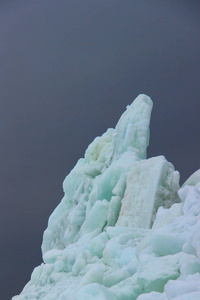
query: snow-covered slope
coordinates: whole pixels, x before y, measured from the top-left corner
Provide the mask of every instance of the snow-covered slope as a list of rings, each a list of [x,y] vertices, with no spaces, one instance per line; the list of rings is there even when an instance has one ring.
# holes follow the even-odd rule
[[[115,129],[108,129],[106,133],[94,140],[86,151],[85,158],[79,160],[74,168],[66,178],[63,185],[65,196],[49,218],[48,226],[44,234],[42,247],[44,263],[34,269],[30,281],[25,287],[20,295],[12,298],[16,300],[40,299],[45,300],[144,300],[165,299],[183,300],[200,299],[200,172],[198,171],[189,178],[180,190],[179,183],[179,174],[169,162],[162,156],[146,159],[146,151],[149,140],[149,127],[152,104],[151,98],[140,94],[121,117]]]

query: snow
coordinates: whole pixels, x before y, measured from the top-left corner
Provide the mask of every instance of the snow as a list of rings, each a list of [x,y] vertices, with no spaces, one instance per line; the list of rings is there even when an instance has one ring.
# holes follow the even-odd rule
[[[153,103],[147,95],[139,95],[121,117],[115,129],[109,129],[101,137],[97,137],[86,150],[85,157],[80,159],[63,182],[64,196],[61,202],[49,218],[48,226],[44,233],[42,246],[43,258],[44,263],[34,269],[29,282],[24,288],[20,295],[12,298],[15,300],[33,300],[37,299],[46,300],[111,300],[171,300],[200,299],[200,170],[194,173],[180,189],[179,182],[179,172],[162,156],[146,159],[146,152],[149,141],[149,125]]]

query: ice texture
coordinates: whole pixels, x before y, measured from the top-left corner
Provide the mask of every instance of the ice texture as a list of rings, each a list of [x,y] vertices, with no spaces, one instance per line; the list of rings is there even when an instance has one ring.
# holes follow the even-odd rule
[[[108,129],[101,137],[97,137],[89,146],[85,153],[85,157],[80,159],[63,183],[64,197],[50,217],[43,237],[42,250],[44,263],[34,269],[30,280],[19,296],[12,297],[15,300],[132,300],[136,299],[141,300],[191,300],[200,299],[200,170],[194,173],[180,189],[179,182],[179,172],[162,156],[147,159],[146,154],[149,141],[149,128],[151,112],[153,104],[150,98],[145,95],[139,95],[123,114],[114,129]]]

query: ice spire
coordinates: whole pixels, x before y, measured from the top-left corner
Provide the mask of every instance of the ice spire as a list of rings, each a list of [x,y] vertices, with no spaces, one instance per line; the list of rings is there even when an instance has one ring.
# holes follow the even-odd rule
[[[130,147],[134,148],[139,158],[144,159],[146,158],[146,151],[149,144],[149,134],[150,130],[149,129],[151,113],[153,105],[151,98],[143,94],[141,94],[135,99],[131,105],[127,107],[127,110],[123,113],[116,126],[116,142],[115,149],[114,153],[118,155],[124,152]]]
[[[200,227],[197,216],[200,212],[199,199],[199,190],[196,184],[199,179],[199,172],[194,174],[179,193],[180,199],[177,193],[179,186],[179,174],[169,162],[162,156],[146,159],[146,152],[149,141],[149,125],[153,103],[147,95],[139,95],[123,114],[114,129],[108,129],[101,137],[97,137],[86,150],[85,157],[79,160],[74,168],[66,178],[63,184],[64,196],[61,202],[49,218],[48,226],[44,234],[42,248],[44,263],[33,271],[30,281],[16,300],[55,300],[95,300],[100,299],[105,300],[154,299],[161,296],[165,299],[170,299],[161,294],[170,279],[174,280],[179,277],[185,280],[188,276],[200,271],[200,265],[196,255],[200,256],[198,237]],[[200,276],[195,274],[194,287]],[[151,291],[156,291],[155,297],[150,295]],[[190,230],[195,223],[195,231]],[[179,202],[181,198],[185,204]]]
[[[149,160],[142,162],[139,161],[146,158],[146,151],[149,141],[149,128],[151,112],[153,104],[151,99],[145,95],[139,95],[122,115],[114,129],[109,129],[101,137],[97,137],[89,146],[86,151],[84,159],[80,159],[74,168],[66,178],[63,185],[65,194],[64,198],[50,217],[47,229],[44,234],[42,249],[44,253],[51,249],[62,249],[67,245],[78,240],[85,232],[91,232],[97,228],[102,231],[105,226],[118,224],[124,226],[130,226],[148,228],[152,225],[153,219],[159,206],[165,205],[167,201],[167,197],[171,196],[172,202],[175,200],[173,195],[178,188],[179,177],[177,172],[174,173],[174,167],[162,157],[154,158],[154,161]],[[169,179],[177,174],[174,187],[165,188],[165,183],[161,184],[165,177]],[[146,183],[145,189],[143,189],[143,183],[144,179]],[[99,212],[99,220],[97,216],[97,211]],[[163,192],[159,192],[161,187]]]

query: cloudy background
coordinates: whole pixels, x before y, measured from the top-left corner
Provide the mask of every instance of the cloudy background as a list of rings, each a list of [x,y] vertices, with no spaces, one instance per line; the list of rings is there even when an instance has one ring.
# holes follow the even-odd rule
[[[1,142],[0,155],[1,162],[0,241],[0,274],[1,298],[6,300],[19,293],[27,282],[34,267],[41,263],[41,249],[42,234],[47,225],[48,216],[57,205],[62,197],[62,181],[85,151],[86,147],[97,135],[101,135],[109,127],[114,127],[118,119],[127,106],[140,93],[146,93],[153,99],[154,103],[151,126],[151,138],[148,153],[149,157],[163,154],[181,172],[181,183],[200,167],[199,151],[200,147],[200,1],[126,0],[53,0],[9,0],[0,2],[0,138]]]

